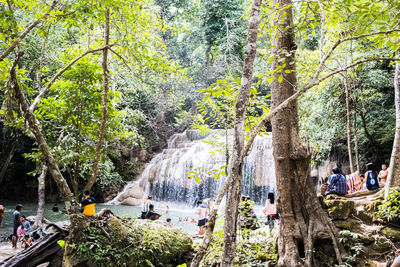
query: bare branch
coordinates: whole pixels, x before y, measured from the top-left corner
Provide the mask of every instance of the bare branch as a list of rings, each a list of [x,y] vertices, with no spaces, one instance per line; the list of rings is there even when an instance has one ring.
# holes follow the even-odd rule
[[[325,63],[332,54],[337,47],[341,44],[348,41],[360,39],[366,37],[383,34],[389,34],[391,33],[400,31],[400,29],[398,29],[400,22],[392,29],[387,31],[382,31],[374,32],[366,34],[344,38],[337,41],[331,48],[321,61],[319,66],[315,74],[314,75],[313,79],[317,79],[322,70],[323,67]]]
[[[127,60],[121,55],[114,50],[110,48],[109,50],[122,60],[125,66],[132,72],[133,72],[129,65],[128,64]]]
[[[115,44],[110,44],[112,45],[108,45],[101,48],[88,50],[83,53],[77,57],[66,66],[62,69],[56,74],[54,76],[44,89],[43,89],[35,99],[30,108],[29,108],[31,112],[35,110],[41,99],[47,92],[57,79],[67,70],[78,61],[82,58],[91,53],[93,53],[101,51],[105,49],[107,49],[113,46]]]
[[[44,14],[42,18],[37,19],[28,26],[22,33],[10,46],[10,47],[3,52],[0,57],[0,61],[2,61],[14,50],[16,46],[18,46],[20,42],[24,39],[29,32],[40,23],[43,21],[45,21],[49,14],[55,7],[57,2],[55,1],[53,1],[51,6],[48,12]]]
[[[400,59],[396,57],[378,57],[376,58],[371,58],[359,60],[345,67],[336,70],[326,75],[320,79],[310,83],[303,88],[304,89],[299,90],[294,94],[288,98],[273,110],[266,114],[264,114],[262,120],[257,124],[256,128],[252,131],[246,144],[242,151],[242,156],[246,156],[249,152],[254,140],[258,134],[265,125],[267,121],[268,121],[280,111],[288,106],[291,102],[295,100],[300,96],[312,88],[318,85],[325,80],[337,74],[345,71],[356,66],[367,62],[385,60],[396,61],[400,61]]]
[[[326,21],[325,15],[325,11],[323,6],[320,0],[317,1],[321,11],[321,29],[320,46],[320,63],[322,63],[323,57],[323,45],[324,39],[325,19]]]

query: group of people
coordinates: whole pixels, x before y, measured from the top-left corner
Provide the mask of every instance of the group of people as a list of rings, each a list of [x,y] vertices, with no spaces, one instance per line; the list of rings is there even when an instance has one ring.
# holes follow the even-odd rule
[[[239,215],[240,225],[241,229],[256,230],[259,226],[257,223],[257,216],[251,202],[250,196],[242,196],[241,201],[239,208]],[[272,231],[279,218],[279,214],[277,210],[275,195],[273,192],[268,192],[267,197],[266,204],[263,210],[263,214],[265,215],[266,219],[266,224],[268,225],[270,232]]]
[[[353,184],[353,188],[349,188],[349,181],[341,172],[339,168],[333,168],[332,170],[333,174],[329,177],[328,181],[321,186],[321,194],[326,196],[332,194],[341,195],[345,195],[352,192],[360,190],[375,190],[381,187],[385,184],[387,179],[388,173],[387,165],[383,164],[380,172],[378,173],[373,163],[368,163],[366,166],[367,171],[363,174],[359,175],[360,178],[355,180],[357,181]],[[358,176],[358,173],[355,174]]]
[[[33,245],[32,239],[31,238],[28,232],[31,227],[29,221],[27,221],[25,216],[21,214],[23,207],[20,203],[16,207],[15,211],[13,213],[13,226],[12,243],[12,247],[17,250],[17,244],[19,239],[21,242],[21,246],[23,246],[27,248]]]
[[[141,214],[140,219],[158,220],[162,215],[154,211],[154,205],[152,201],[152,196],[150,195],[143,201]],[[167,208],[166,214],[168,214],[168,205]],[[167,220],[168,222],[168,219]]]
[[[197,201],[197,206],[195,212],[198,216],[197,225],[199,228],[199,234],[200,236],[204,235],[205,231],[205,226],[208,221],[209,210],[210,210],[209,202]],[[151,195],[148,195],[144,200],[142,206],[140,218],[142,219],[155,220],[159,220],[162,215],[154,211],[155,207],[153,203],[153,199]],[[179,222],[189,222],[189,218],[179,218]],[[171,218],[167,218],[166,221],[167,223],[171,224],[172,221]],[[167,205],[165,213],[167,215],[169,212],[169,208]],[[196,223],[196,221],[192,218],[190,222],[192,223]]]

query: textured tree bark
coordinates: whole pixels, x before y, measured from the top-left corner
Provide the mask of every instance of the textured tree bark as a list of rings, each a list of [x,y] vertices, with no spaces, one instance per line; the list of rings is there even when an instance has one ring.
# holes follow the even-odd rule
[[[317,198],[310,175],[310,154],[302,144],[299,135],[298,103],[297,99],[290,102],[285,108],[280,110],[272,119],[272,131],[273,149],[278,192],[278,208],[281,214],[280,232],[278,242],[279,266],[313,266],[313,251],[315,238],[321,238],[324,233],[332,239],[337,257],[338,262],[342,264],[337,239],[337,230],[322,208]],[[274,0],[279,10],[274,20],[275,34],[272,38],[273,55],[274,59],[272,66],[273,70],[282,68],[282,72],[275,72],[275,78],[271,86],[272,94],[272,110],[296,93],[297,89],[296,64],[295,52],[296,48],[291,0]],[[305,258],[304,264],[300,258]]]
[[[400,84],[400,65],[399,61],[396,61],[396,64],[394,80],[395,99],[396,117],[396,127],[394,140],[392,152],[390,162],[388,173],[388,179],[387,183],[385,187],[385,196],[387,196],[389,192],[390,187],[395,186],[400,186]],[[399,54],[397,54],[397,58],[400,58]]]
[[[102,95],[103,108],[102,119],[99,132],[98,142],[96,148],[91,177],[89,179],[85,187],[86,190],[90,190],[94,184],[96,180],[98,171],[98,165],[101,154],[101,148],[102,150],[105,129],[108,113],[108,99],[109,81],[108,58],[108,48],[103,49],[103,60],[102,64],[104,80],[103,81],[103,97]],[[109,8],[105,12],[105,24],[104,43],[104,47],[108,47],[109,43],[110,29],[110,23]]]
[[[19,104],[28,123],[30,128],[34,135],[39,147],[39,151],[42,153],[45,163],[58,187],[62,198],[66,205],[67,209],[69,209],[72,199],[72,194],[66,181],[60,171],[56,161],[52,154],[44,136],[43,135],[40,129],[39,124],[34,114],[30,110],[22,91],[18,83],[15,69],[18,61],[22,54],[23,53],[19,53],[10,71],[10,80],[11,88],[15,93],[15,97]]]
[[[16,140],[13,144],[11,149],[7,157],[5,162],[4,163],[0,172],[0,186],[4,178],[8,167],[14,154],[16,150],[17,141],[16,143]]]
[[[256,55],[256,46],[259,22],[260,20],[260,11],[262,0],[253,0],[249,22],[243,71],[238,97],[235,108],[234,135],[233,151],[230,160],[228,172],[232,178],[232,182],[228,187],[226,198],[226,206],[225,211],[224,234],[224,240],[221,267],[229,267],[234,265],[234,260],[236,252],[237,218],[238,216],[238,209],[241,193],[242,172],[243,158],[243,151],[245,143],[245,122],[246,114],[249,102],[250,90],[252,82],[253,76],[254,63]]]
[[[41,227],[43,224],[43,219],[45,207],[45,180],[47,173],[47,166],[43,164],[41,173],[39,177],[38,178],[38,206],[35,224],[35,226]]]
[[[348,80],[348,75],[346,71],[344,75],[345,92],[346,112],[347,140],[347,147],[349,160],[350,170],[352,174],[354,172],[354,168],[352,152],[351,139],[351,118],[350,99],[350,90]]]

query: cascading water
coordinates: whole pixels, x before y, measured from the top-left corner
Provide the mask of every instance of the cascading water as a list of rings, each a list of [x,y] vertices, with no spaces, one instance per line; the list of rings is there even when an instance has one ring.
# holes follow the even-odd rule
[[[108,204],[140,205],[145,195],[151,194],[156,201],[176,202],[191,206],[195,204],[197,200],[216,197],[225,177],[214,179],[216,169],[220,171],[226,164],[224,144],[225,138],[222,132],[214,131],[205,137],[192,130],[188,130],[183,133],[173,135],[168,142],[168,148],[153,158],[147,166],[137,181],[129,183],[122,192]],[[276,185],[271,136],[267,135],[255,139],[251,152],[244,160],[242,194],[250,196],[252,200],[259,204],[264,204],[267,196],[268,192],[275,192]],[[201,182],[197,184],[196,179],[189,179],[188,171],[193,171],[201,178]]]

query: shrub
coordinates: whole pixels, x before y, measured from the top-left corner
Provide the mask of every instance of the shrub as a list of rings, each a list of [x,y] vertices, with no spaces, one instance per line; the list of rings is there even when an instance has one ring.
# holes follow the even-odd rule
[[[265,233],[258,231],[244,230],[241,235],[238,235],[235,260],[234,264],[238,267],[242,267],[275,266],[277,263],[277,253],[275,249],[275,245],[270,237]],[[208,249],[201,266],[214,267],[220,266],[223,244],[223,230],[214,232],[213,241]]]
[[[192,241],[189,236],[179,229],[166,227],[157,223],[139,221],[134,219],[111,219],[104,225],[104,221],[92,219],[83,230],[80,235],[70,246],[77,255],[85,259],[89,259],[97,266],[130,266],[134,267],[151,266],[159,266],[174,267],[185,262],[187,257],[192,251]],[[104,233],[107,232],[109,236]]]
[[[400,222],[400,187],[394,187],[392,188],[391,188],[388,195],[382,203],[378,206],[378,210],[375,214],[375,216],[388,222]]]

